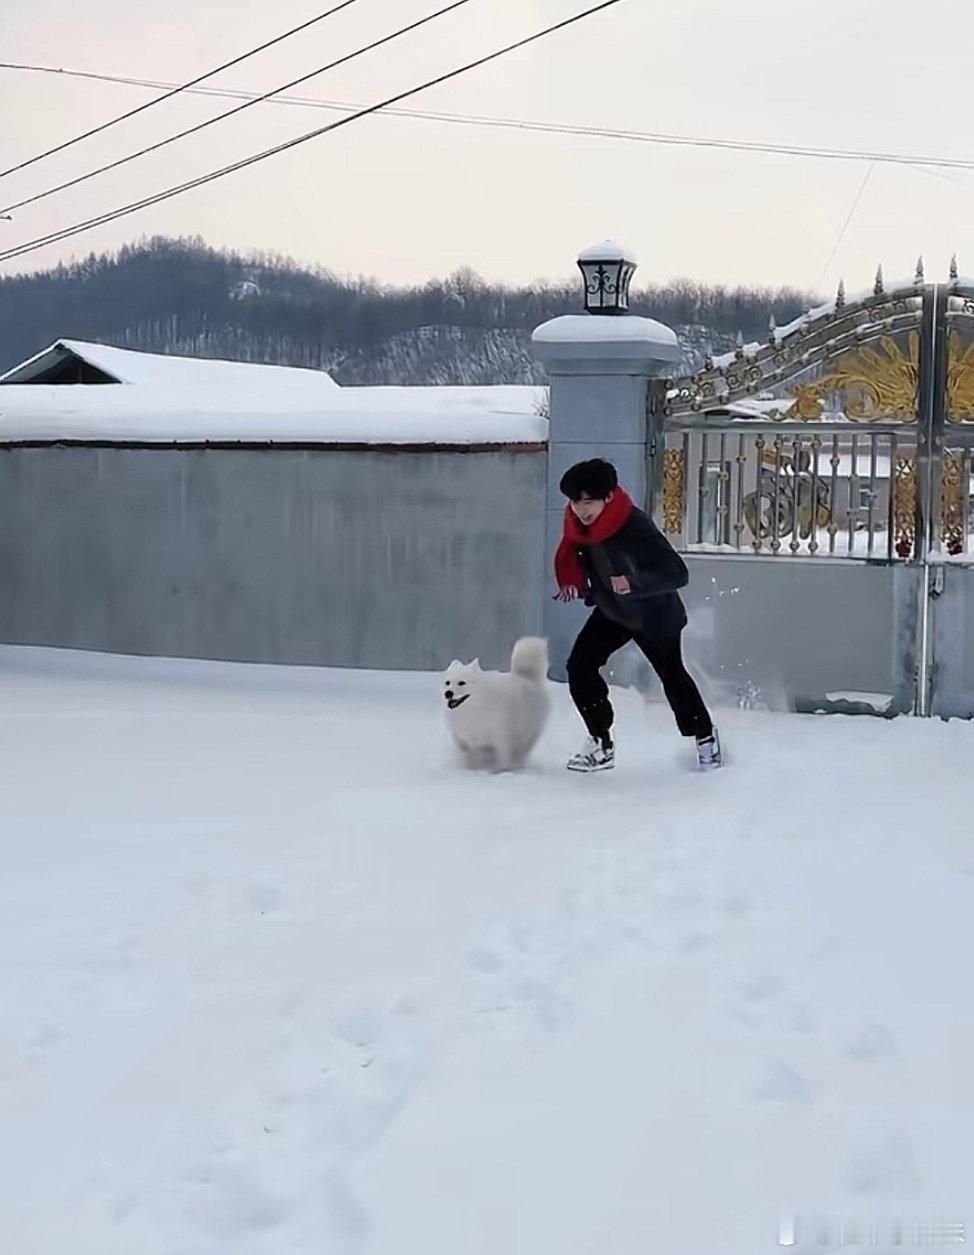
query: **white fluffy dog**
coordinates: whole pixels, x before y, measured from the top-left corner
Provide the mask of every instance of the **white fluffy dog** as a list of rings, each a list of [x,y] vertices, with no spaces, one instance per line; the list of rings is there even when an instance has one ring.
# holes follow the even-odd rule
[[[518,640],[512,652],[510,673],[483,672],[477,659],[467,665],[455,660],[444,674],[443,691],[451,730],[465,766],[501,772],[522,768],[545,727],[550,709],[547,675],[548,663],[547,640],[526,636]]]

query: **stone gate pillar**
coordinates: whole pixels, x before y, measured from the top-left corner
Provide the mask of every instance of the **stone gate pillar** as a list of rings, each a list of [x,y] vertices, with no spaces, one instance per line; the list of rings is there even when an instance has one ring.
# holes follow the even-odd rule
[[[577,603],[569,606],[551,600],[555,590],[552,560],[561,533],[565,500],[557,489],[562,474],[572,463],[600,456],[616,465],[620,482],[641,507],[646,497],[647,399],[651,379],[675,375],[679,354],[676,333],[658,321],[628,314],[628,287],[637,264],[629,251],[609,242],[582,253],[577,261],[585,279],[585,313],[558,317],[538,327],[533,336],[534,351],[547,370],[550,382],[549,446],[547,464],[543,632],[549,637],[552,679],[565,679],[564,663],[571,642],[588,611]]]

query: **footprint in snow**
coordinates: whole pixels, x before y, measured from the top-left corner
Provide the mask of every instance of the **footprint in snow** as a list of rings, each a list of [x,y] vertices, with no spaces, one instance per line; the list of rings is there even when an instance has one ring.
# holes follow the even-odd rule
[[[862,1020],[845,1044],[844,1052],[847,1057],[867,1062],[891,1058],[897,1053],[897,1042],[892,1030],[882,1021],[874,1017]]]
[[[736,1022],[754,1030],[761,1029],[803,1035],[812,1033],[816,1030],[817,1015],[813,1007],[800,997],[790,993],[783,975],[769,969],[752,971],[736,983],[734,999],[725,1006],[725,1013]]]
[[[737,988],[742,999],[749,1004],[766,1003],[783,988],[783,978],[777,973],[770,970],[757,970],[750,973],[738,984]]]
[[[812,1091],[810,1085],[790,1064],[779,1058],[771,1058],[762,1063],[752,1091],[753,1098],[760,1102],[800,1102],[806,1100]]]
[[[575,940],[569,935],[570,923],[566,921],[564,930],[553,925],[532,925],[516,920],[494,923],[468,951],[468,960],[477,974],[475,1009],[479,1015],[497,1017],[501,1020],[525,1018],[539,1027],[550,1030],[562,1030],[571,1022],[574,1006],[571,990]]]
[[[729,1017],[749,1027],[756,1028],[764,1024],[769,1014],[769,1007],[774,995],[783,987],[783,981],[777,973],[769,970],[756,970],[748,973],[736,982],[734,989],[734,999],[724,1008]]]
[[[906,1134],[896,1128],[863,1132],[853,1146],[849,1158],[846,1177],[849,1188],[858,1193],[886,1193],[903,1198],[914,1196],[923,1183],[915,1165],[912,1146]]]
[[[732,919],[743,919],[749,912],[750,908],[750,904],[747,898],[742,895],[738,894],[728,896],[723,903],[723,908],[726,915]]]

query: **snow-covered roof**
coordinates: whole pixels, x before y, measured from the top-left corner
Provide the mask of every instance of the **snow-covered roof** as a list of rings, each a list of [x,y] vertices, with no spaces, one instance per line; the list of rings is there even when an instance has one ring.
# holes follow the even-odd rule
[[[534,443],[547,441],[547,420],[536,411],[543,390],[528,386],[463,387],[338,387],[322,389],[320,396],[313,389],[167,387],[15,384],[0,387],[0,443],[68,440],[155,443],[222,441],[355,444],[481,444]]]
[[[300,368],[190,357],[146,352],[69,339],[60,339],[26,361],[0,375],[0,385],[26,384],[38,379],[71,359],[89,365],[119,384],[219,388],[246,388],[267,386],[276,389],[309,389],[320,393],[337,389],[339,385],[324,371]]]

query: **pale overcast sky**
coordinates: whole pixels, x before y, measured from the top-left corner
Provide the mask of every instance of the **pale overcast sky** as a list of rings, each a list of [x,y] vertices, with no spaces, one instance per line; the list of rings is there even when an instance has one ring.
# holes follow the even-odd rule
[[[468,264],[488,278],[517,282],[570,276],[578,249],[611,235],[636,250],[644,283],[686,275],[704,282],[817,285],[867,172],[867,164],[642,144],[379,116],[369,118],[201,189],[0,267],[7,274],[121,244],[144,234],[200,234],[213,246],[272,250],[346,274],[366,274],[387,282],[421,281]],[[409,102],[413,108],[711,137],[972,158],[974,3],[960,0],[626,0],[602,15]],[[327,0],[280,0],[269,6],[222,0],[3,0],[0,10],[0,60],[173,81],[187,80],[327,8]],[[876,165],[820,291],[831,292],[841,273],[850,291],[868,284],[879,260],[889,276],[911,273],[917,253],[925,253],[931,278],[943,277],[955,249],[963,271],[974,273],[974,174]],[[104,211],[321,125],[333,115],[294,106],[261,105],[180,144],[0,221],[0,245],[14,244]],[[371,102],[586,7],[589,0],[472,0],[460,10],[372,55],[302,86],[300,93],[334,101]],[[149,98],[140,88],[0,69],[0,160],[3,168]],[[443,0],[360,0],[351,9],[214,80],[214,85],[264,91],[440,6]],[[227,105],[197,96],[182,97],[0,182],[2,206],[211,115]]]

